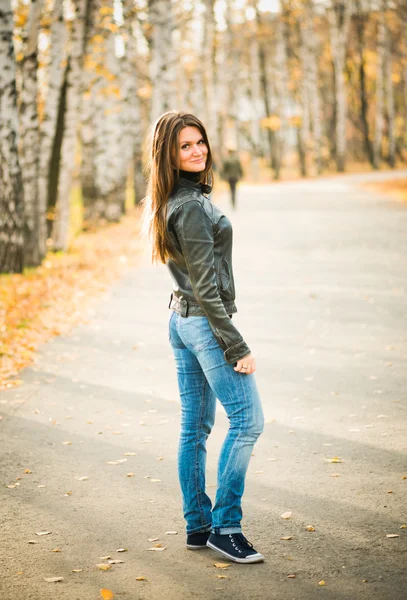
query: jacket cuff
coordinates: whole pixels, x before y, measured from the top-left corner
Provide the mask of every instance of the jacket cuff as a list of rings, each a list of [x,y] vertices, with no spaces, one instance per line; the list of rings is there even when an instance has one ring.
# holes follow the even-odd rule
[[[249,348],[243,340],[227,349],[224,353],[224,356],[227,362],[233,364],[242,358],[246,356],[251,352]]]

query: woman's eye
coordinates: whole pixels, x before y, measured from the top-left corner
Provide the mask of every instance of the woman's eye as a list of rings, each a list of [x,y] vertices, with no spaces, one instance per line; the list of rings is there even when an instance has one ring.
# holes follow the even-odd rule
[[[180,148],[183,150],[187,149],[189,146],[188,144],[184,145]]]
[[[199,144],[205,144],[204,138],[203,140],[202,138],[199,142]]]

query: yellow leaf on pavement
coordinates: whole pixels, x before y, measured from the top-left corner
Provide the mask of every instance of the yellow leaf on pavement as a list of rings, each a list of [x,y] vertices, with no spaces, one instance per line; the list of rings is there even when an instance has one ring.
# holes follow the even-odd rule
[[[114,599],[114,595],[112,591],[106,588],[103,588],[100,590],[100,594],[103,600],[112,600]]]
[[[103,563],[100,563],[96,565],[99,570],[106,571],[112,568],[112,565]]]
[[[325,582],[326,581],[322,580],[317,583],[321,586],[325,586]]]
[[[224,563],[218,562],[213,565],[217,568],[221,569],[225,569],[231,566],[231,563]]]
[[[136,577],[136,581],[145,581],[146,579],[146,577],[144,576],[138,576],[140,577]]]

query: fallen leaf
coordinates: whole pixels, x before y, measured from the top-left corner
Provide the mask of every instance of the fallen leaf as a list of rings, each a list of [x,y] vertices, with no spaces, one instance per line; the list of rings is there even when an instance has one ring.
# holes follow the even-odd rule
[[[80,481],[85,481],[89,479],[89,477],[87,476],[81,476],[83,477],[78,477],[77,480]]]
[[[75,573],[81,572],[84,570],[82,569],[73,569],[72,572]]]
[[[404,524],[400,526],[400,529],[406,529],[407,527],[407,525],[405,524]]]
[[[134,477],[134,473],[132,472],[129,473],[125,476],[130,477]]]
[[[32,474],[32,471],[29,469],[25,469],[24,472],[26,474]]]
[[[137,582],[138,581],[145,581],[146,579],[146,577],[144,576],[139,576],[135,578]]]
[[[157,548],[162,548],[163,546],[164,545],[160,542],[161,543],[156,543],[155,546]]]
[[[95,566],[100,570],[105,571],[111,569],[111,565],[109,564],[100,563]]]
[[[70,441],[65,441],[61,443],[64,445],[72,445],[72,442]]]
[[[126,552],[129,550],[126,548],[120,548],[115,551],[117,552]]]
[[[325,458],[326,462],[333,463],[342,463],[342,459],[338,457],[332,457],[334,458],[326,459]]]
[[[213,565],[217,568],[221,569],[225,569],[231,566],[231,563],[224,563],[218,562]]]
[[[114,599],[114,595],[112,591],[111,590],[106,588],[102,588],[100,591],[100,594],[103,600],[112,600]]]
[[[161,482],[161,479],[156,479],[152,478],[154,479],[150,479],[151,482]]]
[[[306,530],[310,532],[314,532],[315,530],[315,528],[313,526],[309,525],[306,528]]]
[[[107,560],[111,558],[111,556],[109,555],[105,555],[107,556],[101,556],[99,557],[101,561],[102,560]]]
[[[176,535],[179,533],[176,531],[168,531],[164,533],[167,535]]]
[[[38,541],[33,540],[29,540],[28,543],[29,544],[38,544]]]
[[[8,485],[6,487],[10,489],[13,489],[17,486],[13,484]]]
[[[391,494],[394,492],[391,490],[390,490],[386,493]]]
[[[43,579],[47,582],[59,582],[64,580],[64,577],[51,577],[49,578],[45,578]]]
[[[325,580],[322,580],[318,582],[318,585],[323,586],[325,586]]]
[[[59,548],[54,548],[52,551],[56,553],[62,552],[63,551]]]
[[[398,534],[387,534],[386,537],[389,538],[397,538],[401,536]]]
[[[167,548],[165,547],[154,547],[146,549],[149,551],[155,551],[160,552],[165,550]]]
[[[72,491],[67,491],[65,494],[65,496],[71,496],[72,495]]]
[[[329,475],[331,476],[329,477],[340,477],[340,474],[338,473],[333,473]]]
[[[44,535],[48,535],[52,533],[51,531],[39,531],[41,532],[36,532],[36,535],[40,536]]]
[[[154,542],[159,540],[159,538],[157,537],[153,538],[148,538],[149,543],[150,542]]]
[[[293,539],[293,536],[283,536],[279,539],[282,540],[289,540]]]
[[[363,583],[367,583],[369,581],[367,579],[363,579],[362,581]]]
[[[113,559],[108,561],[110,565],[111,564],[124,564],[124,561],[122,560],[117,559]]]
[[[40,488],[44,488],[47,486],[45,485],[39,485],[36,487]]]
[[[216,577],[220,579],[225,579],[229,577],[225,575],[224,575],[216,575]]]
[[[116,465],[119,463],[117,461],[107,461],[107,463],[105,464]]]
[[[281,516],[281,518],[285,519],[289,519],[292,515],[292,512],[290,511],[286,512],[284,512]]]
[[[288,578],[296,578],[296,574],[291,574],[286,577]]]
[[[136,453],[134,452],[128,452],[124,453],[124,456],[136,456]]]

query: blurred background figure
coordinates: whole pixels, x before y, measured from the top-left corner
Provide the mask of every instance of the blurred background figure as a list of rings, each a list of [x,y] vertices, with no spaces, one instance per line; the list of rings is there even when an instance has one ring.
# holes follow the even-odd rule
[[[238,181],[242,178],[243,172],[240,160],[234,148],[229,148],[227,157],[222,164],[221,177],[228,182],[230,188],[232,209],[236,209],[236,189]]]

